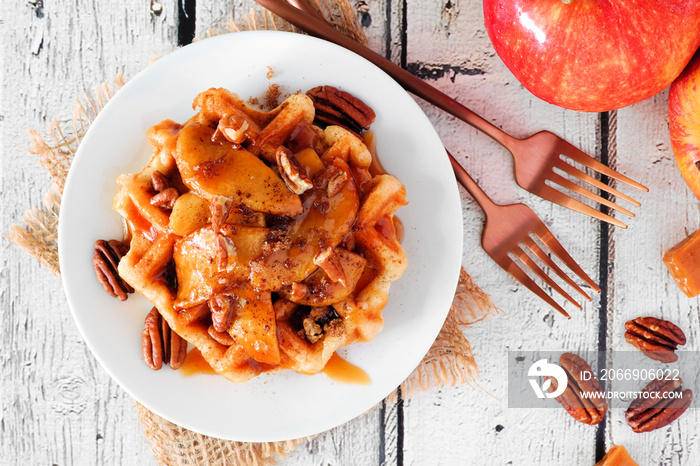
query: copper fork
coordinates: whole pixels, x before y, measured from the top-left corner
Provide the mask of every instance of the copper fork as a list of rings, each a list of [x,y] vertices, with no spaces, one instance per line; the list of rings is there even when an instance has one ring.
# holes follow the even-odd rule
[[[582,308],[580,304],[558,285],[526,252],[525,247],[544,264],[570,286],[590,301],[591,297],[566,274],[534,240],[536,238],[573,272],[598,293],[601,289],[578,265],[533,211],[523,204],[517,204],[502,206],[493,202],[452,155],[446,150],[457,179],[481,207],[486,216],[486,223],[482,236],[482,247],[493,260],[508,273],[542,299],[568,318],[569,314],[532,279],[511,255],[548,285],[578,308]],[[291,4],[320,21],[326,22],[325,18],[310,5],[307,0],[286,0]]]
[[[479,205],[486,215],[486,222],[482,235],[482,247],[497,264],[518,281],[569,319],[570,315],[525,272],[527,268],[554,290],[581,310],[582,306],[557,284],[530,256],[533,255],[570,286],[590,301],[591,297],[578,285],[555,263],[547,252],[536,242],[535,238],[581,279],[597,292],[601,289],[580,267],[532,210],[523,204],[500,205],[493,202],[449,152],[447,151],[457,179]]]
[[[572,197],[569,193],[575,193],[627,215],[635,216],[630,210],[620,206],[573,181],[569,177],[611,194],[636,206],[640,206],[639,202],[611,187],[576,167],[571,160],[595,172],[644,191],[649,191],[646,187],[615,171],[581,151],[563,139],[548,131],[543,131],[524,139],[514,138],[439,90],[373,51],[336,30],[305,0],[255,0],[260,4],[297,27],[312,35],[331,41],[362,56],[382,69],[407,90],[487,134],[509,150],[514,158],[514,173],[516,181],[522,188],[549,201],[623,228],[628,227],[623,222]],[[559,170],[567,176],[557,173],[555,169]]]

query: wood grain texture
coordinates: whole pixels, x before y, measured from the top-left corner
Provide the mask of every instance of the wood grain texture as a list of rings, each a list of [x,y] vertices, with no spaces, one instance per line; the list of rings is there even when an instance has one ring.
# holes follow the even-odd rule
[[[477,464],[483,460],[491,464],[528,464],[569,465],[573,457],[581,464],[594,463],[596,428],[577,423],[562,410],[507,409],[507,351],[547,349],[576,351],[596,347],[598,335],[598,296],[580,312],[567,303],[565,307],[573,318],[568,321],[518,284],[495,264],[479,247],[484,215],[474,201],[463,193],[464,235],[464,266],[477,282],[506,313],[470,327],[465,333],[473,347],[481,375],[478,381],[483,390],[464,387],[448,388],[414,396],[406,402],[405,452],[407,464]],[[480,1],[408,3],[407,66],[496,125],[518,137],[525,137],[541,129],[547,129],[561,135],[586,152],[595,155],[597,151],[598,116],[563,110],[539,101],[521,86],[495,56],[484,28]],[[435,126],[444,143],[493,199],[500,203],[525,202],[536,212],[584,269],[596,280],[598,275],[599,243],[599,224],[593,220],[535,197],[517,187],[512,177],[512,158],[504,148],[466,125],[426,105],[421,104]],[[560,432],[566,432],[567,444],[563,454]]]
[[[0,365],[2,385],[2,417],[0,440],[3,464],[155,464],[149,447],[139,432],[134,401],[119,388],[98,365],[79,335],[69,311],[59,282],[21,249],[11,246],[3,249],[0,291],[2,338]],[[149,60],[171,49],[176,33],[173,10],[166,5],[160,17],[151,18],[148,3],[132,0],[117,3],[64,0],[31,3],[14,0],[3,3],[2,47],[4,84],[1,104],[2,124],[2,232],[6,232],[11,224],[20,221],[25,210],[38,205],[50,182],[45,172],[27,151],[26,129],[44,127],[53,116],[69,121],[73,99],[121,72],[131,75],[145,66]]]
[[[643,208],[627,232],[614,232],[615,264],[613,277],[614,294],[611,298],[611,311],[608,323],[612,349],[619,351],[635,351],[624,339],[624,322],[642,316],[655,316],[674,322],[684,330],[689,341],[681,350],[696,352],[700,349],[700,307],[697,298],[689,299],[679,290],[661,260],[663,253],[698,228],[700,217],[697,200],[683,182],[675,162],[669,139],[667,119],[667,92],[618,112],[617,153],[618,164],[630,167],[632,176],[649,186],[650,192],[642,198]],[[615,410],[609,420],[611,429],[606,442],[626,445],[642,465],[695,465],[700,461],[700,441],[698,429],[700,422],[700,410],[691,408],[669,426],[649,433],[635,434],[624,421],[624,410]],[[689,382],[684,386],[690,386],[697,375],[697,367],[694,374],[681,374],[681,378]],[[681,352],[679,358],[697,357]],[[659,363],[658,367],[678,367],[677,364],[665,366]],[[639,388],[647,384],[639,382]]]
[[[549,129],[595,157],[610,155],[617,169],[650,187],[650,194],[622,190],[643,202],[627,230],[610,228],[606,234],[597,221],[533,197],[512,182],[512,159],[505,149],[470,127],[419,101],[444,143],[498,203],[527,202],[595,281],[607,279],[607,295],[597,295],[579,311],[566,302],[571,321],[561,317],[499,269],[479,247],[484,214],[463,190],[464,242],[463,265],[505,313],[465,329],[480,368],[479,387],[449,387],[416,394],[396,403],[389,401],[304,445],[280,463],[284,465],[332,465],[594,464],[600,445],[624,444],[641,465],[693,466],[700,463],[699,410],[691,409],[669,427],[647,434],[634,434],[624,421],[624,410],[613,409],[599,428],[577,423],[562,410],[508,409],[506,351],[541,349],[587,352],[602,346],[615,350],[630,350],[621,331],[625,321],[641,315],[655,315],[677,322],[688,334],[687,350],[697,351],[700,325],[699,300],[686,298],[676,287],[660,260],[663,252],[696,228],[700,220],[697,201],[684,185],[673,160],[666,121],[666,93],[607,116],[566,111],[537,100],[518,83],[495,55],[484,28],[480,1],[413,2],[405,0],[367,0],[362,20],[372,48],[432,83],[516,137],[525,137],[541,129]],[[101,369],[78,334],[58,281],[17,246],[2,249],[0,272],[1,345],[0,358],[0,464],[155,464],[150,449],[139,432],[134,403]],[[2,232],[20,220],[25,210],[38,204],[50,181],[36,160],[27,154],[25,129],[43,127],[53,115],[69,120],[68,108],[75,97],[122,71],[129,77],[178,44],[177,2],[161,2],[164,11],[156,17],[145,1],[95,2],[88,0],[58,0],[39,2],[8,0],[0,20],[0,124]],[[209,28],[225,28],[232,13],[239,22],[255,4],[253,0],[196,0],[195,33],[205,37]],[[608,249],[601,251],[601,234],[609,238]]]

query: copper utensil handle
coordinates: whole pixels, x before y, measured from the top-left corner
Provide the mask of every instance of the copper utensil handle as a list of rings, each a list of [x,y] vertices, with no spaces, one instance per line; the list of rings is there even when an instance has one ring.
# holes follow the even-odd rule
[[[469,193],[482,208],[487,216],[491,210],[497,206],[483,190],[478,185],[468,173],[451,154],[449,150],[445,149],[453,169],[455,176],[459,182]],[[288,3],[300,10],[307,13],[317,19],[324,24],[327,24],[326,20],[319,12],[315,10],[307,0],[287,0]],[[402,72],[406,72],[387,60],[384,60],[394,67],[398,68]],[[423,82],[409,73],[409,75],[412,79],[417,80],[423,85]],[[440,92],[429,86],[429,87],[439,93]],[[362,47],[364,50],[369,51],[367,48]],[[473,113],[465,108],[467,112]]]
[[[476,182],[451,154],[449,150],[445,149],[453,169],[455,176],[460,184],[466,189],[471,196],[483,210],[487,217],[495,208],[499,207],[498,204],[494,203],[490,197],[480,188]]]
[[[314,8],[309,2],[309,0],[287,0],[288,3],[318,19],[326,22],[325,17]]]
[[[325,39],[352,51],[368,60],[383,70],[406,89],[419,97],[485,133],[509,149],[516,139],[501,130],[444,93],[385,58],[336,30],[326,22],[319,19],[317,15],[307,14],[307,8],[302,6],[298,8],[283,0],[255,0],[262,6],[299,28],[314,36]]]

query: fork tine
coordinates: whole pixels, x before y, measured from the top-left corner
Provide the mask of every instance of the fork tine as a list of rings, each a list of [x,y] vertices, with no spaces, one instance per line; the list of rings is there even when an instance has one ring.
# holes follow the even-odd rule
[[[526,266],[553,289],[573,304],[579,309],[583,307],[577,302],[565,291],[548,275],[530,258],[526,252],[519,247],[512,249],[511,253],[521,261]]]
[[[638,207],[642,205],[640,203],[629,196],[617,190],[595,178],[594,178],[563,160],[559,159],[555,164],[556,167],[574,177],[592,185],[617,197],[633,204]]]
[[[585,297],[589,302],[593,299],[561,269],[541,248],[532,238],[528,237],[521,242],[524,244],[542,261],[569,285]]]
[[[632,217],[635,217],[634,213],[588,190],[553,172],[548,179],[564,188],[581,195],[587,198]]]
[[[643,191],[648,192],[648,188],[633,180],[619,173],[593,158],[569,143],[562,140],[560,143],[560,153],[579,163],[626,184]]]
[[[588,276],[568,253],[544,224],[541,224],[534,232],[535,236],[541,240],[562,262],[580,278],[583,280],[597,292],[601,291],[599,286]]]
[[[511,259],[507,256],[503,256],[497,259],[496,257],[491,256],[498,265],[519,282],[550,305],[564,316],[570,319],[570,315],[552,298],[546,293]]]
[[[550,201],[560,205],[609,223],[622,228],[627,228],[626,224],[583,203],[545,184],[540,186],[536,194]]]

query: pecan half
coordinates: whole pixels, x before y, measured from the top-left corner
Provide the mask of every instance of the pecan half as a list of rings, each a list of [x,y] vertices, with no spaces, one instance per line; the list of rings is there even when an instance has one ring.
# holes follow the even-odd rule
[[[154,370],[158,370],[162,368],[163,363],[168,364],[173,369],[179,369],[182,365],[185,359],[187,352],[187,342],[175,332],[173,332],[168,324],[154,306],[146,316],[144,324],[144,329],[142,335],[142,352],[143,358],[147,365]]]
[[[227,332],[232,324],[235,313],[235,307],[237,298],[235,295],[222,293],[211,297],[209,301],[209,306],[211,311],[212,327],[219,332]]]
[[[159,193],[164,191],[170,187],[170,183],[166,176],[161,172],[157,170],[154,170],[151,175],[151,183],[154,190]]]
[[[691,389],[681,390],[682,380],[678,379],[654,379],[644,388],[640,394],[630,405],[625,414],[626,421],[633,431],[638,433],[652,431],[666,426],[683,414],[692,401],[692,393]]]
[[[116,240],[96,240],[94,248],[94,252],[93,263],[97,279],[102,285],[105,290],[112,296],[124,301],[128,298],[128,294],[134,292],[134,289],[119,276],[117,268],[122,257],[127,254],[129,247],[125,244]]]
[[[675,352],[679,345],[683,345],[687,342],[684,332],[673,323],[653,317],[640,317],[625,323],[625,327],[626,331],[625,336],[626,341],[634,346],[650,358],[661,362],[668,363],[677,361],[678,357]]]
[[[280,169],[280,174],[288,189],[295,194],[300,195],[313,187],[313,183],[307,174],[304,168],[298,161],[292,152],[284,146],[279,146],[276,152],[276,161]]]
[[[233,338],[228,332],[224,332],[218,331],[211,325],[208,329],[208,334],[216,341],[221,344],[225,346],[231,346],[235,344],[235,340]]]
[[[172,210],[176,200],[179,196],[179,193],[177,189],[171,186],[170,182],[166,176],[161,172],[155,169],[151,174],[151,185],[156,194],[150,198],[150,204],[165,210]]]
[[[176,188],[170,187],[159,193],[151,197],[150,201],[151,205],[167,210],[172,210],[174,206],[175,202],[179,196],[179,193]]]
[[[361,100],[349,93],[330,86],[318,86],[305,93],[313,100],[316,111],[314,122],[322,126],[329,125],[336,125],[344,127],[358,134],[367,129],[374,121],[376,116],[374,111]]]
[[[591,368],[586,361],[576,355],[569,353],[563,353],[560,358],[560,366],[565,370],[568,380],[566,389],[560,396],[555,398],[574,419],[585,424],[594,425],[600,423],[604,417],[608,409],[607,403],[603,397],[598,381],[594,376],[587,380],[582,377],[583,373],[593,374]],[[558,385],[556,379],[550,378],[552,382],[551,392],[556,391]],[[583,396],[583,393],[600,393],[600,397]]]

